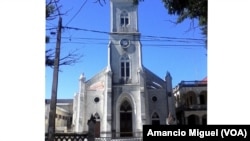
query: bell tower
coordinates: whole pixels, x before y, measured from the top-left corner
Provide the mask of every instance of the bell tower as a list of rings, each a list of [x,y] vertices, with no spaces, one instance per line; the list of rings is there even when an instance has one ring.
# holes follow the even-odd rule
[[[133,0],[110,0],[111,18],[111,27],[111,31],[109,49],[109,64],[111,67],[113,74],[113,83],[122,83],[126,84],[137,83],[139,82],[138,74],[138,70],[142,69],[141,48],[140,38],[140,34],[138,31],[138,6],[133,3]]]
[[[144,85],[145,87],[141,52],[140,34],[138,30],[138,5],[134,4],[133,0],[110,0],[110,12],[111,16],[110,35],[110,41],[108,47],[109,56],[108,61],[108,66],[112,73],[112,92],[111,96],[112,98],[111,102],[112,112],[112,132],[117,132],[116,137],[123,137],[128,136],[139,137],[142,130],[142,125],[146,122],[145,115],[145,102]]]
[[[137,8],[138,6],[133,3],[133,0],[110,0],[111,2],[110,9],[111,7],[111,32],[138,32],[138,12]]]

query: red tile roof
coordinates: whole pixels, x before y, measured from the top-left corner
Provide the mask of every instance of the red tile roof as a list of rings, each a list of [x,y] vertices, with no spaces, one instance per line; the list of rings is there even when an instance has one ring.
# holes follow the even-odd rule
[[[207,81],[207,77],[205,77],[205,78],[200,81]]]

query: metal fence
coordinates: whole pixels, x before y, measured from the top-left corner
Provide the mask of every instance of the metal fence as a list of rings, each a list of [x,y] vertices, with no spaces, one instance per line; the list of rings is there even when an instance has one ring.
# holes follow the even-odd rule
[[[83,134],[75,133],[55,133],[55,136],[54,141],[91,141],[89,140],[98,141],[140,141],[144,140],[140,137],[111,137],[113,138],[109,137],[96,137],[91,139],[89,138],[87,133]],[[45,141],[48,141],[48,135],[46,132],[45,137]]]
[[[84,134],[70,133],[55,133],[55,136],[54,141],[87,141],[88,134]],[[46,132],[45,137],[45,141],[48,141],[48,135]]]

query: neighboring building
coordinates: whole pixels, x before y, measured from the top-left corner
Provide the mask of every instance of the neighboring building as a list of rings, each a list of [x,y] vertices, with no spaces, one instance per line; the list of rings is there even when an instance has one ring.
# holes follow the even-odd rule
[[[58,99],[57,102],[56,113],[56,117],[55,122],[56,132],[72,132],[72,124],[73,106],[73,99]],[[50,101],[51,100],[47,99],[45,101],[45,132],[48,132],[48,127],[50,107]]]
[[[200,81],[182,81],[173,89],[173,93],[175,98],[175,103],[177,120],[177,124],[182,125],[206,125],[207,123],[207,78],[204,79]]]
[[[73,122],[74,132],[80,133],[88,131],[88,121],[92,116],[96,118],[95,136],[106,137],[142,137],[142,129],[144,124],[157,124],[166,125],[168,115],[171,115],[175,118],[174,96],[172,94],[172,78],[168,71],[164,80],[162,79],[142,65],[142,46],[140,40],[140,34],[138,28],[138,6],[133,4],[133,0],[110,0],[111,14],[111,28],[110,41],[108,44],[108,63],[106,67],[92,78],[87,81],[83,73],[80,75],[79,84],[79,92],[75,94],[73,105]]]

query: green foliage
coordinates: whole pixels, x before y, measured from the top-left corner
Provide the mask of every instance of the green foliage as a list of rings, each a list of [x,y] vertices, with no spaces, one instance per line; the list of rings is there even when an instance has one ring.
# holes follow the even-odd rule
[[[208,3],[207,0],[162,0],[164,4],[164,5],[168,11],[169,14],[173,15],[177,15],[179,16],[176,22],[179,23],[183,22],[184,20],[188,18],[191,19],[198,19],[199,21],[199,26],[201,27],[203,35],[207,35],[207,7]]]
[[[145,1],[143,0],[133,0],[133,3],[136,5],[138,5],[140,1]]]
[[[46,18],[47,18],[54,14],[55,10],[55,6],[51,4],[47,4],[49,5],[46,5]]]
[[[201,28],[202,32],[202,34],[206,36],[207,38],[207,11],[208,1],[206,0],[162,0],[166,9],[167,9],[169,14],[172,15],[178,15],[178,17],[176,21],[177,24],[182,22],[186,19],[198,19],[200,28]],[[138,4],[141,1],[145,1],[143,0],[133,0],[134,4]]]

